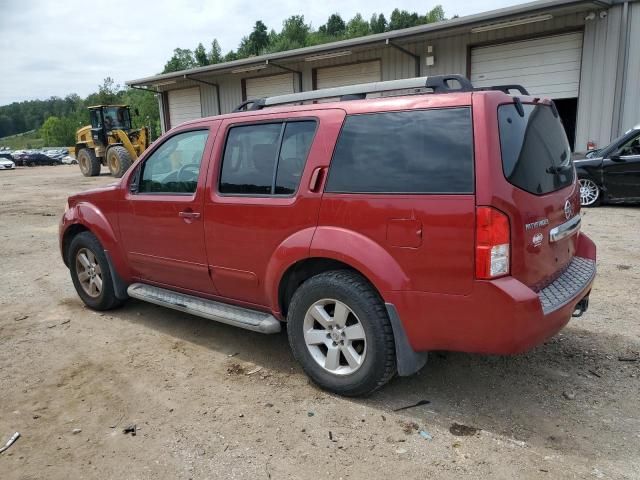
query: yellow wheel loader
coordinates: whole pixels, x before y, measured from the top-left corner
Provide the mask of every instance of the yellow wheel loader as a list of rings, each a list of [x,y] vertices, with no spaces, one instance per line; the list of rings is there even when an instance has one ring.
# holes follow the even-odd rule
[[[91,124],[79,129],[76,134],[75,154],[82,174],[87,177],[99,175],[102,165],[108,166],[111,175],[120,178],[150,144],[149,131],[147,127],[132,130],[130,108],[125,105],[100,105],[89,107]]]

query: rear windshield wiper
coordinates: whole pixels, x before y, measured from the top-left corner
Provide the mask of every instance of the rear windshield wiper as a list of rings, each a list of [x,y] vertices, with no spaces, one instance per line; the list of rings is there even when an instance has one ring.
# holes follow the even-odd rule
[[[546,173],[552,174],[556,174],[563,173],[571,169],[573,167],[566,165],[568,166],[562,166],[558,167],[554,166],[551,166],[546,169]]]

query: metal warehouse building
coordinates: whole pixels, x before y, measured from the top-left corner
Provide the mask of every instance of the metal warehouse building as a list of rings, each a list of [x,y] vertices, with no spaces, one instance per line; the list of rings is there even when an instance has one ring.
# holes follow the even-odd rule
[[[191,119],[230,112],[245,100],[273,95],[367,82],[440,74],[462,73],[470,78],[475,86],[518,83],[525,86],[533,96],[548,96],[555,101],[575,151],[585,151],[588,145],[602,146],[640,121],[640,2],[609,0],[585,1],[541,0],[512,7],[416,27],[250,58],[130,81],[129,86],[149,89],[158,93],[163,131]]]

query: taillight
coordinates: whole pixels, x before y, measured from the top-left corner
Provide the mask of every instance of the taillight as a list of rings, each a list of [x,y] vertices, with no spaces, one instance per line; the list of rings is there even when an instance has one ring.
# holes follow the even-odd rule
[[[492,279],[509,274],[510,264],[510,235],[509,220],[507,216],[498,210],[491,207],[477,207],[476,212],[476,278],[481,279]]]

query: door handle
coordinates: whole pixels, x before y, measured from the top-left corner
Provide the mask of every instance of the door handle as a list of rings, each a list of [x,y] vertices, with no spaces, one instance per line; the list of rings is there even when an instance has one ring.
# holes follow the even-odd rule
[[[186,211],[182,211],[178,214],[181,218],[188,219],[196,219],[200,218],[201,214],[198,212]]]
[[[309,190],[313,192],[316,192],[319,187],[319,184],[321,184],[322,176],[324,169],[323,167],[316,167],[312,173],[309,184]]]

